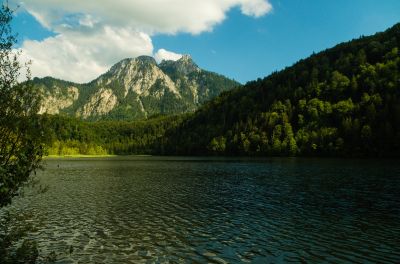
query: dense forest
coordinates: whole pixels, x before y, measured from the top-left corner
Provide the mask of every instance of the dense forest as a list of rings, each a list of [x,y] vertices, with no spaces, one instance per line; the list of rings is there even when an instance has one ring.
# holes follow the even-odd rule
[[[98,122],[83,121],[76,118],[63,115],[42,115],[47,128],[46,134],[48,135],[47,147],[47,154],[52,155],[76,155],[80,154],[89,155],[97,155],[116,154],[120,155],[137,154],[157,154],[166,153],[164,146],[166,145],[165,134],[169,131],[175,130],[187,117],[186,115],[172,116],[156,116],[144,121],[136,121],[132,122],[126,121],[96,121]]]
[[[400,34],[400,23],[382,33],[350,41],[311,56],[281,71],[276,72],[265,78],[250,82],[244,86],[224,93],[206,104],[193,114],[153,118],[145,121],[131,122],[85,122],[61,116],[44,116],[50,123],[49,154],[125,154],[240,155],[291,156],[400,156],[400,58],[399,54]]]

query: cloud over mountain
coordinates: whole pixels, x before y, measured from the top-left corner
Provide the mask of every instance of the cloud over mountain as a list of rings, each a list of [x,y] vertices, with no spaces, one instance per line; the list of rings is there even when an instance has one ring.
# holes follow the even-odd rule
[[[154,54],[151,36],[157,34],[174,34],[183,33],[198,34],[211,30],[226,18],[226,13],[234,7],[238,7],[244,15],[258,17],[266,14],[271,11],[272,7],[268,0],[126,0],[84,0],[31,0],[27,1],[13,0],[37,19],[44,26],[58,35],[39,41],[25,41],[22,46],[26,58],[33,61],[32,69],[33,75],[38,76],[48,75],[80,82],[87,81],[98,75],[117,61],[125,57],[134,57],[140,55],[150,55]],[[162,49],[155,54],[160,58],[179,58],[171,53]]]
[[[174,61],[179,60],[182,56],[182,54],[178,54],[170,51],[168,51],[164,49],[159,49],[154,55],[154,57],[158,63],[162,62],[164,60],[170,60]]]

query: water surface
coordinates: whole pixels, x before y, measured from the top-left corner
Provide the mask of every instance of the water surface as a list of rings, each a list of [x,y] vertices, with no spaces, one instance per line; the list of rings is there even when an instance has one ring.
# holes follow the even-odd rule
[[[395,161],[305,159],[247,159],[152,157],[116,157],[100,159],[52,159],[46,161],[46,170],[39,173],[38,178],[50,188],[46,193],[32,197],[28,195],[16,201],[15,207],[32,213],[37,231],[32,234],[37,242],[42,256],[54,251],[58,253],[58,263],[257,263],[400,263],[400,163]]]

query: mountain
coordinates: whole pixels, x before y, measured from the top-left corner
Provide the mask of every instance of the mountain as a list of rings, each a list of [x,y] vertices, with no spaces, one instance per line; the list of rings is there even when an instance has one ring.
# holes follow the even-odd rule
[[[169,143],[162,148],[173,154],[203,154],[283,156],[400,156],[400,23],[384,32],[343,43],[302,60],[283,70],[272,74],[265,78],[250,82],[240,88],[224,93],[199,109],[195,114],[183,121],[183,123],[162,138],[169,138]]]
[[[55,79],[50,77],[33,79],[34,84],[40,88],[44,99],[40,113],[57,114],[62,113],[90,120],[106,119],[129,120],[141,119],[160,114],[176,114],[196,111],[199,106],[225,91],[241,85],[240,84],[221,75],[200,69],[188,55],[184,55],[181,59],[174,61],[164,61],[159,64],[152,57],[144,56],[123,60],[112,66],[110,70],[96,79],[86,84],[78,84]]]
[[[384,32],[343,43],[302,60],[289,67],[235,89],[223,93],[200,107],[196,112],[183,115],[161,117],[139,122],[87,122],[55,116],[51,122],[53,128],[51,153],[56,154],[82,153],[141,154],[198,155],[276,156],[324,156],[347,157],[400,157],[400,23]],[[185,67],[169,62],[163,64],[164,71],[183,74],[196,71],[195,68]],[[171,80],[175,82],[178,78],[170,73]]]

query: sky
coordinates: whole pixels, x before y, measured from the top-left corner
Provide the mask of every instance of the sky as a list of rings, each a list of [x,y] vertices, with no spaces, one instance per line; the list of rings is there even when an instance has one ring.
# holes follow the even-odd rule
[[[177,60],[184,54],[189,54],[201,68],[219,73],[243,83],[266,76],[272,72],[291,65],[301,59],[345,41],[382,31],[400,22],[400,0],[394,0],[220,0],[46,0],[11,0],[11,5],[19,5],[13,23],[14,32],[18,33],[18,48],[22,50],[21,61],[32,60],[31,69],[33,77],[43,77],[48,76],[80,83],[88,82],[105,72],[114,64],[125,58],[147,55],[155,57],[159,62],[165,59]]]

